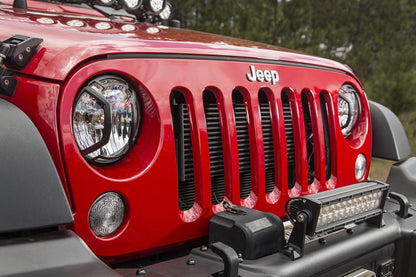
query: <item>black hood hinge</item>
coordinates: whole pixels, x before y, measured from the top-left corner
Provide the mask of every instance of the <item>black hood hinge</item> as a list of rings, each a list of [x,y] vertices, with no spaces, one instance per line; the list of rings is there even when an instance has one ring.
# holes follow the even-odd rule
[[[23,69],[29,62],[35,53],[37,48],[40,43],[44,40],[40,38],[34,38],[26,36],[20,35],[14,35],[0,42],[0,93],[8,96],[12,96],[15,90],[17,84],[17,80],[13,77],[13,73],[2,66],[4,65],[9,68],[19,70]]]

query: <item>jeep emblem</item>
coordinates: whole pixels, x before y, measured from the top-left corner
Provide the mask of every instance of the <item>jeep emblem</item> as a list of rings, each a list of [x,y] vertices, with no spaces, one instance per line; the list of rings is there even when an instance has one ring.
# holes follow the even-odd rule
[[[263,70],[265,71],[260,70],[256,70],[254,66],[252,64],[250,67],[250,73],[246,73],[247,79],[251,82],[255,82],[256,80],[259,82],[271,82],[272,85],[275,85],[279,80],[279,75],[277,71],[275,70]]]

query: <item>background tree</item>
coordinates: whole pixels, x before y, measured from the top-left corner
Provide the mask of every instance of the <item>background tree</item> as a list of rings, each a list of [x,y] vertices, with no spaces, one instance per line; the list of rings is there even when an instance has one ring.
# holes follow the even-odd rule
[[[173,2],[176,8],[176,17],[181,20],[182,26],[186,28],[262,42],[296,50],[319,56],[337,60],[350,66],[362,82],[369,98],[385,105],[399,115],[404,122],[413,149],[416,150],[416,84],[416,0],[257,0],[177,0]]]

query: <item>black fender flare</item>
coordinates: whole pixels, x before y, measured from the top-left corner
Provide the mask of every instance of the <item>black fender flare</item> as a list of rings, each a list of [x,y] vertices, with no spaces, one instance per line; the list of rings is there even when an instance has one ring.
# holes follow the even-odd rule
[[[410,156],[411,150],[409,142],[403,126],[398,117],[390,110],[384,106],[373,101],[369,101],[372,125],[372,156],[379,158],[397,161],[403,160]]]
[[[0,233],[44,228],[72,223],[73,219],[72,213],[60,179],[44,141],[33,123],[27,115],[17,107],[4,99],[0,99],[0,219]]]

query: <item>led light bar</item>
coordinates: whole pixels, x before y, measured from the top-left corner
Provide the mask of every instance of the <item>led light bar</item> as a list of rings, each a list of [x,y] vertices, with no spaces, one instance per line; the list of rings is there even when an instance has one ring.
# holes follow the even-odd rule
[[[371,181],[356,184],[307,196],[291,198],[286,203],[286,214],[294,226],[284,252],[288,256],[293,260],[295,260],[303,256],[305,240],[305,235],[312,236],[319,233],[337,230],[343,228],[352,223],[368,222],[378,227],[382,226],[382,222],[383,211],[389,188],[389,185],[381,182]]]
[[[384,183],[372,181],[370,182],[364,182],[353,185],[302,197],[290,198],[286,204],[286,212],[292,223],[296,223],[297,218],[302,211],[306,212],[310,217],[307,225],[306,234],[311,236],[318,233],[339,229],[349,224],[365,221],[381,216],[383,212],[384,203],[388,193],[389,185]],[[372,221],[377,224],[377,218]]]

